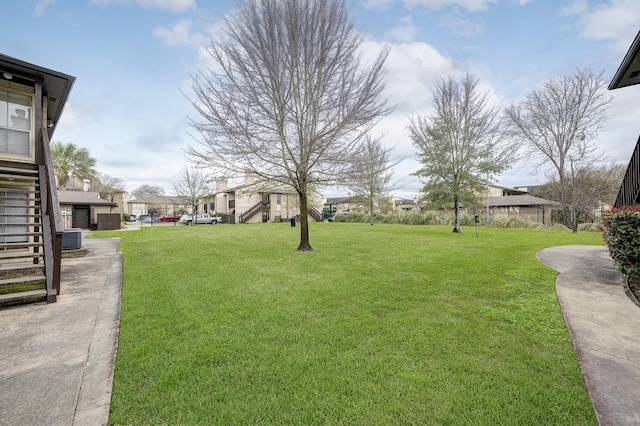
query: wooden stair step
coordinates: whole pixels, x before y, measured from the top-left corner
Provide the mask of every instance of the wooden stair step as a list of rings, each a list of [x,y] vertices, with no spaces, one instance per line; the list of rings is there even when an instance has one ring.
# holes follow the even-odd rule
[[[16,277],[14,278],[0,279],[0,286],[6,286],[16,284],[20,284],[37,282],[41,281],[44,282],[46,278],[41,273],[36,275],[28,275]]]
[[[18,305],[43,301],[47,300],[47,293],[46,289],[39,289],[37,290],[33,290],[15,293],[0,294],[0,307],[6,307]]]
[[[0,171],[5,172],[21,173],[30,174],[37,174],[39,170],[35,167],[25,168],[18,167],[0,166]]]
[[[24,251],[26,252],[0,252],[0,260],[18,259],[27,258],[36,258],[41,257],[45,254],[41,252],[37,253],[30,252]]]
[[[33,182],[38,180],[38,176],[34,175],[28,175],[24,173],[20,172],[15,172],[21,174],[10,174],[0,173],[0,180],[7,180],[11,182],[12,182],[16,180],[31,181]],[[2,171],[1,169],[0,172]]]
[[[43,235],[42,231],[28,231],[26,232],[10,232],[0,233],[0,238],[7,237],[30,237],[41,236]],[[30,226],[36,226],[40,227],[42,225],[40,224],[33,224]],[[21,226],[28,226],[28,224],[24,224]],[[11,225],[9,224],[4,224],[4,226]]]
[[[26,263],[24,262],[20,263],[16,262],[14,263],[9,263],[1,265],[0,266],[0,271],[12,271],[24,269],[24,270],[29,269],[33,269],[44,268],[44,264],[35,264],[31,262]]]
[[[3,188],[3,190],[2,191],[8,194],[12,194],[17,193],[22,194],[37,195],[41,194],[39,189],[32,189],[26,190],[22,188],[18,189],[19,188],[12,188],[8,187],[10,188]],[[13,197],[9,195],[2,195],[0,198],[6,197],[15,198],[20,198],[18,197]],[[24,200],[31,200],[31,198],[26,197],[22,197],[19,199]]]
[[[41,241],[35,242],[12,242],[0,243],[0,249],[10,249],[8,250],[19,249],[29,247],[41,247],[45,244]]]

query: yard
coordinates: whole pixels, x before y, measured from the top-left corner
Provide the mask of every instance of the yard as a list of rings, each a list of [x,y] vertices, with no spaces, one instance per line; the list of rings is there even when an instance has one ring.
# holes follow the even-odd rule
[[[554,291],[555,272],[539,263],[534,254],[543,247],[577,244],[602,245],[602,234],[543,230],[480,228],[478,239],[472,228],[463,228],[463,234],[451,234],[451,226],[421,226],[312,223],[310,234],[314,253],[296,253],[300,229],[283,224],[143,228],[139,231],[94,233],[100,237],[120,237],[124,260],[123,305],[110,419],[115,424],[568,424],[597,424]]]

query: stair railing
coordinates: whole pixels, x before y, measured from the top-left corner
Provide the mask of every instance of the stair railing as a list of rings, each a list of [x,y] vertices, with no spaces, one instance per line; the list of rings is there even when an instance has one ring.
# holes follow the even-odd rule
[[[318,222],[322,222],[323,220],[322,214],[316,209],[312,207],[308,208],[308,213],[312,218]]]
[[[47,291],[47,303],[56,302],[56,296],[60,294],[61,258],[63,229],[55,180],[54,168],[49,145],[49,140],[46,128],[40,130],[40,136],[39,141],[42,145],[42,151],[44,154],[44,164],[39,166],[41,208],[43,231],[46,285]]]
[[[240,223],[244,223],[260,211],[268,204],[261,200],[250,208],[247,211],[240,214]]]

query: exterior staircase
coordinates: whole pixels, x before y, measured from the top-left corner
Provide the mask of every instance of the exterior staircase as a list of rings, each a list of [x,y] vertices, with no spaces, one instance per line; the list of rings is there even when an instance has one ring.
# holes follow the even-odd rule
[[[316,209],[312,207],[308,208],[308,213],[315,221],[319,222],[323,222],[323,217],[321,213]]]
[[[640,204],[640,137],[637,142],[618,194],[614,204],[615,209]]]
[[[45,254],[43,229],[39,170],[33,166],[29,168],[20,168],[8,166],[0,166],[0,307],[43,301],[55,301],[55,296],[47,288],[47,281],[45,275]]]
[[[267,209],[268,205],[265,201],[261,201],[251,206],[247,211],[240,214],[240,223],[245,223],[254,216],[258,213],[263,211],[266,207]]]

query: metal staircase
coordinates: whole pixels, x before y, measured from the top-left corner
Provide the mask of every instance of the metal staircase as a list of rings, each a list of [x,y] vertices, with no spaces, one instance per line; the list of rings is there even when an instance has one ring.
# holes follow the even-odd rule
[[[614,205],[615,208],[621,208],[640,204],[640,138],[639,138],[633,153],[616,199]]]
[[[41,203],[40,178],[38,169],[0,166],[0,307],[10,306],[27,303],[48,300],[47,282],[45,275],[45,255]]]
[[[308,208],[308,213],[315,221],[319,222],[323,222],[323,217],[321,213],[316,209],[312,207]]]

